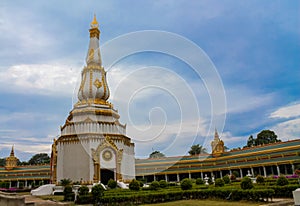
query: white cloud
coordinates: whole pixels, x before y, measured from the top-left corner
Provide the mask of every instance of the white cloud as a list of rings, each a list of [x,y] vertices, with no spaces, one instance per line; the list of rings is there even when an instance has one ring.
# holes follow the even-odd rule
[[[66,67],[61,65],[35,64],[28,65],[24,64],[22,65],[16,65],[12,66],[7,69],[0,72],[0,84],[5,86],[1,87],[2,92],[7,92],[29,94],[55,95],[61,96],[62,95],[69,95],[73,93],[73,89],[75,85],[78,80],[79,72]]]
[[[300,135],[300,118],[297,119],[289,120],[278,124],[272,127],[271,130],[273,130],[282,141],[292,140],[295,139],[299,139]]]
[[[299,117],[300,115],[300,103],[298,103],[291,105],[282,107],[278,109],[270,114],[270,118],[286,118]]]

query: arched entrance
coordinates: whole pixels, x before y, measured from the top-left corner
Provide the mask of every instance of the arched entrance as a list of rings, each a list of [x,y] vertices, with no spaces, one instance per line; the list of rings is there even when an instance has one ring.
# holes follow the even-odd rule
[[[111,179],[115,180],[115,174],[114,170],[110,169],[101,169],[100,171],[101,183],[105,185],[107,185],[108,181]]]

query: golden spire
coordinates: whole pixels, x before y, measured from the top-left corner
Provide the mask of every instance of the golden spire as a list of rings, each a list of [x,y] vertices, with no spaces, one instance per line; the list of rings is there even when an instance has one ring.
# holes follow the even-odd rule
[[[93,20],[90,25],[91,25],[91,28],[99,28],[99,25],[96,19],[96,14],[94,14],[94,16]]]
[[[12,146],[11,153],[10,152],[10,157],[14,157],[14,146]]]

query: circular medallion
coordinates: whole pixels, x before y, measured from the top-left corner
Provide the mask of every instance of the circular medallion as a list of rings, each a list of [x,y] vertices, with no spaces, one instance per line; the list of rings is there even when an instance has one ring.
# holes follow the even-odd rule
[[[112,159],[112,155],[111,151],[107,150],[103,152],[102,155],[103,159],[106,161],[108,161]]]

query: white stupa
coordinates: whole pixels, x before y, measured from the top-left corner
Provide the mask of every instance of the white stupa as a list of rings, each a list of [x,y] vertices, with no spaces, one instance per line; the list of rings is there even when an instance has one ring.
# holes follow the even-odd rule
[[[83,69],[81,83],[78,93],[78,101],[69,115],[65,123],[61,128],[61,136],[52,144],[52,159],[51,163],[52,173],[52,182],[56,183],[65,178],[69,178],[73,181],[79,181],[83,183],[89,184],[101,181],[104,185],[110,179],[127,182],[135,178],[134,145],[130,138],[126,136],[126,125],[122,125],[119,121],[119,114],[108,101],[110,94],[106,79],[106,73],[102,65],[101,55],[99,45],[99,38],[100,34],[99,25],[95,16],[90,29],[90,41],[86,61],[86,65]]]

